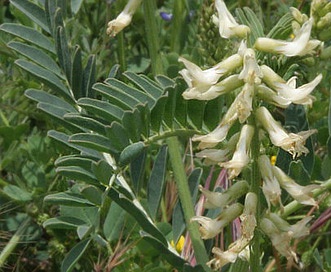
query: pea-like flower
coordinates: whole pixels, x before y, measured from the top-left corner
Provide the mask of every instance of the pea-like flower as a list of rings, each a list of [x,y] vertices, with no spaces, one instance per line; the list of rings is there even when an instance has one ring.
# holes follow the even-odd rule
[[[254,47],[258,50],[272,53],[276,53],[291,57],[292,56],[301,56],[313,53],[315,48],[321,44],[321,42],[317,40],[310,40],[310,36],[313,23],[313,18],[304,23],[299,31],[297,31],[295,38],[291,41],[287,41],[279,40],[268,38],[261,37],[256,40]]]
[[[140,4],[141,4],[142,0],[129,0],[129,1],[122,12],[118,15],[116,19],[113,20],[108,23],[107,34],[111,36],[112,37],[114,37],[121,31],[131,23],[133,15]]]
[[[287,133],[278,122],[275,121],[269,111],[265,107],[261,107],[256,110],[256,116],[258,121],[262,126],[268,133],[271,141],[274,145],[280,147],[291,154],[294,157],[309,153],[309,151],[304,145],[308,137],[317,132],[317,130],[313,130],[303,131],[296,134],[292,133]]]
[[[235,36],[245,38],[250,31],[250,29],[248,26],[244,25],[239,25],[234,18],[227,8],[223,0],[216,0],[215,2],[215,6],[219,17],[213,16],[213,21],[219,28],[219,32],[222,38],[229,38]]]
[[[185,91],[183,93],[183,98],[188,100],[192,99],[208,101],[218,97],[219,96],[232,91],[242,86],[244,82],[243,81],[239,79],[239,75],[235,74],[236,75],[231,75],[227,77],[221,81],[213,85],[202,85],[199,87],[195,87],[189,88]]]
[[[306,205],[317,206],[317,202],[314,200],[313,195],[313,190],[318,188],[321,186],[314,184],[312,185],[302,186],[298,184],[281,170],[281,169],[275,166],[274,165],[273,170],[273,171],[281,187],[287,191],[292,197],[300,203],[304,205]]]
[[[223,192],[212,192],[204,188],[203,188],[200,184],[199,189],[206,198],[206,200],[204,204],[204,207],[208,209],[217,208],[222,208],[226,206],[243,195],[248,192],[249,188],[248,182],[243,180],[237,182],[233,184],[230,188]]]
[[[248,125],[244,125],[240,133],[240,136],[237,145],[236,150],[231,160],[227,162],[223,163],[220,163],[220,165],[228,169],[229,176],[229,180],[239,175],[244,167],[250,162],[250,154],[249,156],[250,148],[250,144],[254,134],[254,129],[252,126]]]
[[[271,207],[270,203],[271,204],[275,206],[279,204],[282,209],[283,205],[282,207],[281,196],[281,189],[278,181],[274,175],[272,168],[273,167],[269,159],[266,155],[263,155],[258,158],[258,163],[261,175],[261,176],[263,180],[262,190],[266,199],[268,205],[269,211]]]
[[[216,164],[222,162],[227,161],[234,151],[239,138],[239,133],[235,133],[229,140],[225,145],[225,149],[205,149],[195,154],[199,158],[205,158],[205,163],[208,164]]]
[[[198,94],[202,95],[206,92],[214,85],[215,85],[222,76],[227,73],[233,70],[242,65],[242,56],[239,54],[235,54],[217,64],[209,69],[203,70],[198,66],[182,57],[177,59],[185,65],[185,69],[182,69],[179,73],[182,75],[188,86],[188,88],[183,95],[185,99],[192,99],[200,96]],[[215,86],[215,89],[210,91],[212,93],[217,92],[221,92],[225,90],[223,83],[218,86]],[[226,81],[224,85],[228,85],[234,84],[233,79],[230,84]],[[202,99],[205,100],[210,100],[208,99]]]
[[[194,135],[192,139],[194,141],[200,141],[199,147],[200,149],[209,148],[213,147],[224,140],[225,139],[227,135],[229,130],[233,124],[238,118],[237,104],[239,104],[235,101],[238,100],[238,96],[237,99],[233,102],[220,123],[213,131],[205,135]]]
[[[214,269],[219,269],[228,263],[234,263],[238,257],[242,259],[249,260],[249,244],[254,235],[255,228],[257,223],[256,221],[257,198],[256,194],[250,192],[246,195],[244,209],[242,214],[240,217],[241,221],[241,228],[242,236],[237,240],[231,244],[226,251],[223,251],[219,248],[215,247],[211,250],[214,255],[214,258],[206,264]]]
[[[265,85],[263,84],[257,86],[256,91],[257,96],[262,100],[266,102],[278,106],[276,107],[287,108],[291,103],[292,102],[278,95],[276,92]]]
[[[255,56],[255,53],[253,49],[247,48],[244,52],[243,68],[239,76],[239,79],[245,80],[243,81],[252,85],[254,84],[258,84],[261,82],[260,77],[261,79],[263,75],[259,66],[257,63]]]
[[[230,206],[222,211],[222,212],[216,219],[212,219],[208,217],[202,216],[194,216],[191,220],[192,222],[196,221],[200,224],[200,228],[199,229],[201,236],[202,239],[210,239],[214,237],[219,233],[221,232],[223,228],[227,225],[242,213],[243,208],[241,204],[237,203],[235,203]]]
[[[297,260],[297,258],[296,254],[290,246],[291,238],[288,232],[284,232],[280,231],[277,227],[271,220],[267,218],[263,218],[260,222],[260,227],[263,232],[269,237],[273,245],[280,254],[284,256],[288,259],[293,259]]]
[[[313,97],[309,95],[321,81],[322,79],[322,75],[320,74],[316,76],[314,80],[310,82],[299,87],[296,87],[296,77],[292,77],[286,84],[278,82],[275,83],[275,89],[280,97],[291,102],[295,104],[310,105],[311,105],[313,101]]]
[[[313,216],[307,216],[302,219],[291,226],[287,221],[283,219],[278,215],[274,213],[270,213],[267,217],[276,225],[279,230],[284,232],[288,232],[288,233],[290,237],[295,239],[303,237],[309,235],[309,227],[305,226],[312,220]]]

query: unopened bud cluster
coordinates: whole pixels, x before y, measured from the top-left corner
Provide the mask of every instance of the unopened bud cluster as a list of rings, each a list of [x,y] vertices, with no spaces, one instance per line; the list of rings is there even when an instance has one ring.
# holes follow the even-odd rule
[[[205,209],[221,208],[221,213],[214,219],[201,215],[193,217],[192,221],[200,223],[201,238],[208,239],[215,237],[227,225],[234,219],[239,217],[241,221],[241,237],[232,244],[224,251],[217,247],[213,247],[214,258],[207,264],[213,268],[218,269],[230,262],[235,262],[238,257],[249,260],[250,245],[257,224],[256,213],[258,202],[257,195],[250,191],[250,185],[239,178],[244,168],[250,165],[252,161],[251,152],[252,141],[267,142],[262,140],[261,135],[267,134],[271,144],[285,150],[295,158],[309,152],[305,145],[306,139],[316,132],[316,130],[302,131],[298,133],[289,133],[273,117],[266,105],[270,104],[281,108],[287,108],[290,104],[311,105],[315,98],[310,94],[322,80],[322,75],[318,75],[310,82],[297,87],[296,76],[286,81],[271,68],[257,61],[258,51],[273,53],[288,57],[312,55],[322,45],[321,41],[311,38],[311,31],[315,20],[294,8],[290,10],[294,18],[293,29],[294,36],[292,40],[277,40],[267,37],[258,37],[251,49],[247,45],[246,40],[252,31],[248,26],[238,23],[228,10],[223,0],[215,0],[216,13],[211,19],[218,26],[220,37],[228,39],[234,37],[243,39],[236,53],[226,58],[208,69],[203,69],[188,60],[181,57],[179,61],[186,67],[180,72],[189,87],[183,93],[184,99],[210,100],[229,93],[234,93],[236,97],[216,128],[206,135],[195,135],[192,140],[199,143],[197,157],[202,158],[209,164],[217,164],[227,169],[229,179],[234,180],[233,186],[224,192],[212,192],[200,186],[200,190],[206,199]],[[284,173],[280,168],[271,164],[269,157],[263,154],[257,159],[262,179],[261,189],[265,197],[268,207],[259,227],[270,239],[274,246],[282,256],[296,259],[296,255],[290,245],[291,239],[309,233],[306,225],[311,218],[305,218],[292,226],[273,212],[274,208],[283,211],[283,205],[281,199],[282,190],[286,191],[293,199],[304,205],[318,206],[311,193],[318,185],[301,186]],[[240,130],[232,135],[228,135],[231,128],[239,123]],[[246,194],[244,206],[236,201]]]

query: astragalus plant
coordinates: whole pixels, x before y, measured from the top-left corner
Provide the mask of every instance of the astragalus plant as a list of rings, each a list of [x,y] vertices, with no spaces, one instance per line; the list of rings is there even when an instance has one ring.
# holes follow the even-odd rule
[[[178,59],[186,66],[180,72],[188,86],[183,94],[183,98],[207,101],[226,95],[231,95],[234,99],[227,109],[217,127],[207,134],[193,136],[192,141],[199,143],[197,157],[202,158],[209,164],[215,164],[226,169],[232,187],[222,192],[212,192],[200,187],[205,200],[205,209],[218,209],[218,213],[210,213],[213,217],[200,215],[194,216],[191,221],[200,223],[200,231],[202,239],[211,239],[223,232],[224,227],[230,224],[236,218],[240,217],[240,230],[236,240],[226,247],[213,246],[214,257],[206,264],[213,269],[220,269],[229,263],[235,263],[238,258],[249,262],[251,271],[260,271],[260,261],[263,255],[261,248],[262,239],[268,237],[278,254],[285,257],[289,263],[301,268],[303,265],[295,250],[294,240],[309,235],[309,223],[313,217],[305,214],[303,206],[318,207],[318,201],[314,197],[325,188],[330,182],[318,185],[313,180],[310,185],[303,186],[299,184],[280,168],[271,162],[274,146],[283,150],[291,155],[293,162],[313,151],[305,146],[308,138],[319,132],[315,129],[293,132],[287,130],[275,116],[276,109],[284,109],[298,105],[308,108],[312,106],[315,98],[312,94],[322,80],[322,73],[315,74],[310,82],[300,84],[296,74],[301,74],[300,66],[285,79],[270,66],[271,60],[277,60],[277,71],[286,71],[289,58],[295,58],[300,61],[319,54],[323,49],[323,42],[312,37],[311,33],[316,19],[314,16],[323,5],[330,6],[326,1],[313,1],[311,5],[311,16],[304,15],[297,8],[290,8],[292,19],[292,30],[291,39],[283,40],[268,35],[264,38],[262,25],[258,21],[252,20],[252,15],[246,10],[246,17],[239,13],[241,24],[231,14],[223,0],[215,0],[216,13],[212,18],[213,23],[218,27],[220,36],[225,39],[231,39],[233,46],[238,48],[236,52],[215,64],[210,68],[201,68],[183,57]],[[283,198],[287,202],[291,200],[303,211],[297,222],[291,225],[286,220],[289,214],[288,207],[283,205]],[[249,186],[233,188],[244,180]],[[316,25],[318,26],[326,20],[330,13]],[[246,195],[243,201],[242,195]]]
[[[297,9],[281,5],[286,14],[281,17],[273,8],[279,5],[278,1],[251,1],[252,6],[234,9],[241,1],[203,0],[198,1],[174,0],[161,1],[149,0],[84,1],[46,0],[10,0],[10,6],[20,20],[2,23],[0,30],[6,41],[2,43],[24,77],[30,80],[24,93],[52,122],[47,123],[49,146],[60,147],[50,175],[45,175],[52,185],[41,191],[35,186],[26,184],[22,178],[12,185],[2,171],[0,189],[6,200],[25,206],[27,221],[7,243],[0,255],[0,268],[20,262],[19,254],[10,254],[20,249],[20,240],[32,221],[43,236],[43,247],[38,240],[30,252],[57,271],[180,271],[191,272],[216,270],[227,271],[289,271],[330,265],[330,239],[323,235],[330,223],[330,195],[331,113],[327,113],[327,107],[330,48],[330,33],[324,29],[330,26],[330,1],[313,1],[310,7],[304,0]],[[31,168],[29,176],[33,182],[40,173]],[[28,192],[28,197],[18,196],[12,192]],[[317,251],[323,243],[323,252]]]

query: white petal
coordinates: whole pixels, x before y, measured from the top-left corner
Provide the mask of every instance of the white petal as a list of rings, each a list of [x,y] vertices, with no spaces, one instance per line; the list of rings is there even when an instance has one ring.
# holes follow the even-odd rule
[[[240,133],[240,136],[237,145],[236,150],[231,160],[227,162],[223,163],[220,163],[220,165],[228,169],[229,175],[229,179],[231,179],[239,175],[244,167],[250,162],[250,155],[249,157],[250,145],[251,141],[254,134],[254,129],[252,126],[248,125],[244,125]]]
[[[275,90],[278,92],[279,96],[280,96],[294,103],[298,104],[298,101],[300,101],[306,98],[322,80],[322,76],[320,73],[314,80],[297,88],[295,86],[295,79],[291,78],[286,84],[280,83],[275,83]]]
[[[258,50],[265,51],[267,52],[284,54],[286,56],[300,56],[313,53],[313,50],[322,42],[315,40],[309,40],[312,26],[313,22],[312,18],[305,22],[296,34],[296,36],[293,41],[289,42],[285,41],[272,39],[268,38],[258,38],[253,46]]]
[[[215,3],[216,8],[218,13],[218,20],[219,30],[221,37],[225,38],[229,38],[233,36],[245,37],[250,30],[248,26],[244,25],[239,25],[235,20],[231,13],[228,10],[223,0],[216,0]]]
[[[258,120],[262,125],[269,135],[271,142],[276,146],[280,147],[291,154],[295,157],[300,155],[309,153],[309,151],[304,145],[308,137],[317,132],[317,130],[310,130],[297,133],[299,134],[290,133],[286,133],[279,123],[275,121],[269,111],[265,107],[261,107],[256,110],[256,116]]]
[[[298,184],[288,176],[279,168],[275,166],[273,166],[273,171],[282,188],[286,190],[292,197],[300,203],[304,205],[318,206],[315,200],[313,199],[313,195],[312,191],[320,187],[318,185],[314,185],[302,186]]]

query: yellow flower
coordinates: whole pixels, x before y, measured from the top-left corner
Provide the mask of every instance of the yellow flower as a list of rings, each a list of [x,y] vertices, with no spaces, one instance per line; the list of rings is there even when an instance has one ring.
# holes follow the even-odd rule
[[[173,248],[175,248],[178,253],[181,253],[183,249],[185,241],[185,240],[184,236],[181,235],[176,245],[175,245],[173,240],[172,239],[170,243]]]
[[[271,165],[275,166],[274,165],[276,164],[277,156],[273,155],[273,157],[272,155],[270,159]]]

